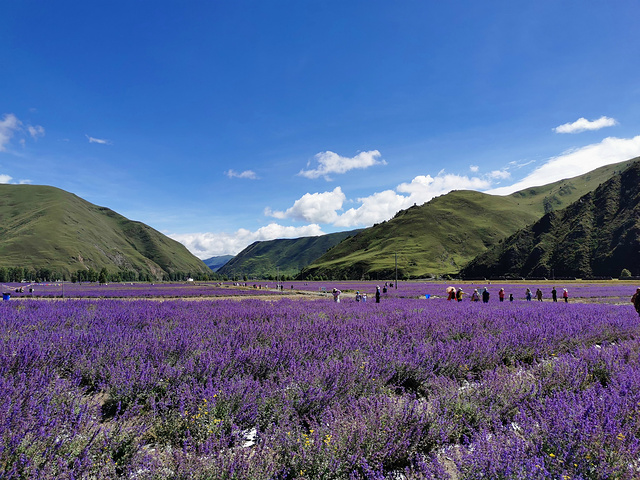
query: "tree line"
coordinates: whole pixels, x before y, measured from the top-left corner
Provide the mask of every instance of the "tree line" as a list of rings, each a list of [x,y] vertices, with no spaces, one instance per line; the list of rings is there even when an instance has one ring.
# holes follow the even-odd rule
[[[122,270],[114,272],[110,272],[104,267],[98,271],[92,268],[78,270],[70,273],[63,271],[48,268],[16,267],[10,267],[0,266],[0,282],[6,283],[33,282],[50,282],[59,281],[108,283],[113,282],[132,282],[137,281],[142,282],[165,281],[185,281],[190,278],[199,281],[219,280],[220,276],[214,273],[190,272],[163,272],[162,277],[157,277],[147,272],[140,272],[133,270]]]

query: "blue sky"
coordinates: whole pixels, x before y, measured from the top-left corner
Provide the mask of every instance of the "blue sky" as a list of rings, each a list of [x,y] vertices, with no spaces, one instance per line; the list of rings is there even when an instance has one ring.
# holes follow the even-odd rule
[[[640,36],[637,32],[638,2],[552,1],[303,1],[54,1],[3,1],[0,7],[0,182],[52,185],[147,224],[180,241],[200,258],[237,253],[255,240],[315,235],[369,226],[389,218],[399,210],[455,189],[467,188],[501,194],[583,173],[599,166],[640,156]]]

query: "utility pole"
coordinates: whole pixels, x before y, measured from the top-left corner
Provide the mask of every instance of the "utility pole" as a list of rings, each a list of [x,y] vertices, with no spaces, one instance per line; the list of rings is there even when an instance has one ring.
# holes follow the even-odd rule
[[[395,287],[396,291],[398,287],[398,281],[397,264],[397,251],[395,254]]]

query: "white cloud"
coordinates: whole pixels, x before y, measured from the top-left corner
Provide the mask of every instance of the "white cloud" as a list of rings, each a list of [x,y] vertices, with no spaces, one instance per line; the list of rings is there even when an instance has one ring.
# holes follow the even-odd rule
[[[25,179],[17,181],[13,181],[13,177],[7,174],[0,174],[0,184],[20,184],[20,185],[33,183],[30,179]]]
[[[590,121],[582,117],[572,123],[567,123],[554,128],[553,130],[557,133],[577,133],[589,130],[598,130],[602,128],[617,125],[618,122],[615,119],[603,116],[598,119],[593,121]]]
[[[0,151],[6,151],[8,145],[16,133],[20,134],[24,133],[23,123],[13,114],[5,114],[2,120],[0,120]],[[34,140],[45,135],[45,130],[42,126],[38,125],[37,126],[27,125],[26,129],[30,136]],[[19,142],[23,147],[27,144],[25,138],[20,138]]]
[[[294,202],[293,206],[285,211],[272,211],[268,208],[264,210],[266,215],[281,219],[289,219],[320,223],[330,223],[335,226],[346,227],[368,226],[391,218],[400,210],[405,209],[415,204],[423,204],[436,196],[444,194],[455,189],[470,189],[477,190],[489,188],[492,184],[492,180],[489,176],[479,177],[470,177],[451,174],[447,174],[442,171],[434,177],[430,175],[415,177],[411,182],[398,185],[395,190],[386,190],[355,200],[360,206],[349,209],[340,215],[339,211],[343,208],[346,197],[339,186],[331,192],[317,193],[307,193]]]
[[[207,233],[173,234],[168,236],[185,245],[187,249],[199,258],[204,259],[221,255],[235,255],[255,241],[265,241],[283,238],[294,238],[324,235],[318,224],[307,225],[299,227],[285,226],[272,223],[253,232],[246,229],[240,229],[233,233]]]
[[[89,143],[94,143],[106,145],[111,145],[112,143],[110,140],[95,138],[88,135],[85,135],[89,141]]]
[[[20,130],[22,124],[14,114],[5,114],[2,120],[0,120],[0,151],[5,151],[7,146],[15,133],[15,132]]]
[[[333,191],[320,193],[306,194],[294,202],[294,205],[285,211],[272,211],[268,206],[265,210],[265,215],[274,217],[280,219],[286,218],[316,223],[333,223],[338,217],[337,210],[341,210],[346,197],[340,187],[336,187]]]
[[[491,179],[499,180],[503,180],[511,177],[511,173],[506,169],[502,169],[504,170],[495,170],[486,175],[488,176],[487,177]]]
[[[232,169],[229,170],[224,173],[230,178],[256,179],[258,178],[255,172],[251,170],[247,170],[239,173]]]
[[[475,165],[471,165],[469,168],[471,172],[476,173],[479,171],[479,166]]]
[[[398,185],[395,190],[386,190],[357,200],[361,205],[357,208],[349,209],[334,222],[335,226],[347,227],[366,226],[390,219],[399,211],[410,207],[415,204],[420,205],[437,196],[445,194],[453,190],[469,189],[476,190],[487,188],[491,185],[491,180],[480,177],[470,177],[453,174],[447,174],[442,171],[434,177],[430,175],[417,176],[411,182]]]
[[[487,194],[506,195],[527,188],[546,184],[584,174],[599,167],[623,161],[640,156],[640,135],[629,139],[608,137],[599,143],[590,145],[566,152],[559,156],[551,158],[544,164],[534,170],[521,180],[509,186],[497,188],[486,191]]]
[[[333,173],[342,174],[354,169],[363,169],[378,165],[386,165],[385,160],[378,160],[381,155],[377,149],[372,151],[361,152],[354,157],[343,157],[331,151],[322,152],[315,155],[318,164],[318,168],[307,170],[301,170],[297,175],[312,179],[322,177],[330,181],[329,175]]]
[[[30,135],[35,141],[39,137],[41,137],[45,135],[45,130],[42,126],[38,125],[36,126],[28,125],[27,128]]]

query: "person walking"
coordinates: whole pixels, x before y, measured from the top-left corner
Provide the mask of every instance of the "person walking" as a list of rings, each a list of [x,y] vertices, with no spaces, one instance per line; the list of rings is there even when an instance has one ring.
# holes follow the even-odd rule
[[[565,303],[568,303],[568,296],[569,298],[568,292],[566,288],[564,288],[563,291],[563,296]]]
[[[340,303],[340,297],[341,291],[336,288],[333,288],[333,292],[334,302],[339,303]]]
[[[640,315],[640,287],[638,287],[635,293],[631,298],[631,302],[633,303],[636,310],[639,315]]]
[[[552,295],[552,300],[553,302],[557,302],[557,291],[555,287],[555,285],[552,289],[551,293]]]

